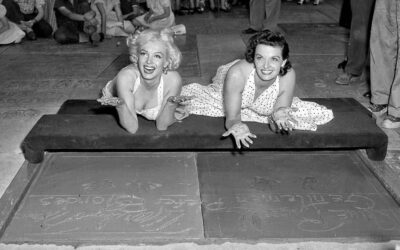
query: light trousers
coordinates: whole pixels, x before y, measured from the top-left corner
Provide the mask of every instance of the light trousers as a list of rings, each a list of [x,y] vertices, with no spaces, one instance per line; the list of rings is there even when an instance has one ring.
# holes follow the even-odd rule
[[[250,0],[250,28],[258,31],[266,29],[270,29],[276,31],[277,26],[279,19],[281,4],[281,0]]]
[[[400,48],[399,44],[400,40],[400,0],[376,0],[376,2],[371,31],[370,47],[371,51],[371,102],[375,104],[388,104],[388,114],[392,115],[396,117],[400,117]]]

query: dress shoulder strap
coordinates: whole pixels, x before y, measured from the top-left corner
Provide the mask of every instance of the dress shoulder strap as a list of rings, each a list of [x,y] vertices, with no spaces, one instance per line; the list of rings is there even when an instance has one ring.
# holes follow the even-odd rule
[[[161,75],[160,82],[160,83],[157,90],[157,105],[161,105],[162,103],[164,91],[164,83],[163,78]]]

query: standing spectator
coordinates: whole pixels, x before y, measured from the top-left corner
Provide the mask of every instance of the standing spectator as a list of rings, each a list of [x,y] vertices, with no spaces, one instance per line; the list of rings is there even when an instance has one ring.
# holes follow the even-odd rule
[[[90,10],[90,6],[87,0],[77,0],[73,1],[73,5],[69,0],[56,0],[54,6],[55,13],[57,22],[58,28],[54,34],[54,39],[58,42],[62,44],[78,43],[87,40],[89,35],[89,40],[93,42],[100,41],[105,38],[100,36],[96,29],[97,21],[95,18],[95,11]]]
[[[250,0],[249,6],[250,12],[250,27],[242,32],[244,34],[253,34],[266,29],[277,31],[277,24],[279,19],[281,4],[281,0]]]
[[[7,17],[6,16],[7,11],[4,5],[2,5],[1,0],[0,1],[0,45],[2,45],[14,43],[20,43],[25,34],[15,23],[9,21]]]
[[[399,43],[400,33],[400,0],[376,0],[376,4],[373,18],[371,34],[371,104],[370,109],[374,112],[383,112],[387,110],[387,114],[382,123],[382,127],[390,129],[400,128],[400,47]]]
[[[43,19],[44,15],[44,10],[45,0],[3,0],[3,4],[7,10],[7,16],[9,20],[15,23],[21,27],[26,33],[26,37],[30,40],[36,40],[37,37],[41,37],[46,38],[51,36],[53,32],[51,25]]]
[[[342,73],[336,78],[335,82],[340,85],[348,85],[352,83],[357,83],[362,82],[362,74],[365,70],[368,64],[369,43],[371,23],[375,0],[350,0],[352,15],[349,40],[347,48],[347,63]]]

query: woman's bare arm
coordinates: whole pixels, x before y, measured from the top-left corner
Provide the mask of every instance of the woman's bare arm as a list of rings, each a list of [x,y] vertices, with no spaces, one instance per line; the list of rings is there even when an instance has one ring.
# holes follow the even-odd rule
[[[242,94],[244,87],[246,78],[244,77],[240,66],[236,64],[231,67],[228,72],[225,81],[223,89],[223,96],[226,119],[225,125],[226,129],[230,128],[235,124],[241,122],[241,112]]]
[[[119,117],[120,124],[124,128],[129,132],[133,134],[137,132],[138,126],[138,121],[135,108],[134,96],[132,93],[133,88],[133,84],[136,76],[133,75],[129,72],[124,70],[120,72],[115,80],[117,81],[116,84],[117,93],[118,97],[122,99],[122,103],[116,107]]]
[[[295,89],[296,76],[295,73],[294,69],[290,69],[284,76],[280,78],[279,93],[274,107],[274,111],[282,107],[290,107],[292,102]]]
[[[114,4],[114,8],[117,18],[117,20],[122,23],[123,23],[123,19],[124,21],[121,9],[120,4],[116,4],[115,6]]]
[[[280,79],[278,96],[275,104],[272,116],[274,121],[270,122],[275,122],[276,126],[277,126],[278,130],[283,130],[290,131],[294,128],[294,124],[298,122],[291,116],[290,112],[292,111],[291,106],[293,98],[295,87],[295,71],[292,69],[287,72],[287,74]]]
[[[159,15],[151,16],[148,21],[150,23],[154,21],[159,20],[166,18],[170,16],[170,8],[168,7],[163,7],[163,14]]]
[[[242,95],[247,78],[246,63],[241,61],[230,68],[227,74],[224,85],[223,93],[225,114],[226,118],[225,126],[227,130],[222,136],[227,136],[231,135],[234,137],[237,148],[240,149],[242,144],[246,147],[249,147],[253,142],[252,138],[256,138],[256,136],[251,133],[247,125],[241,121],[241,111]]]
[[[173,102],[168,102],[168,98],[172,96],[177,96],[180,94],[182,86],[182,81],[181,77],[178,72],[174,71],[170,71],[164,80],[165,84],[164,87],[168,85],[168,90],[164,96],[162,105],[160,110],[160,114],[158,116],[156,120],[156,125],[158,130],[165,130],[171,125],[177,121],[175,117],[175,111],[177,107],[177,104]]]
[[[0,28],[0,34],[4,32],[10,28],[10,26],[7,18],[5,17],[1,18],[0,19],[0,23],[2,24]]]

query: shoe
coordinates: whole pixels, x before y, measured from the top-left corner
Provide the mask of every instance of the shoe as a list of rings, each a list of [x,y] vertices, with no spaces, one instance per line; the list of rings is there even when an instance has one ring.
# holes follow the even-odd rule
[[[196,12],[200,14],[202,14],[204,11],[204,7],[198,7],[197,9],[196,7]]]
[[[366,92],[362,95],[366,98],[371,98],[371,93],[369,90],[368,92]]]
[[[385,119],[383,120],[382,125],[383,128],[392,129],[400,128],[400,117],[395,117],[391,115],[387,115]]]
[[[26,33],[26,38],[29,40],[37,40],[37,38],[34,32],[32,31],[30,31]]]
[[[242,31],[243,34],[253,34],[258,33],[258,31],[251,28],[249,28],[247,29]]]
[[[385,104],[378,104],[370,103],[372,104],[368,107],[368,111],[369,110],[374,113],[378,113],[382,112],[383,113],[387,111],[387,106],[389,105]]]
[[[195,12],[195,10],[193,9],[189,9],[188,12],[189,15],[193,15]]]
[[[314,0],[313,5],[317,5],[321,2],[319,0]]]
[[[302,5],[304,2],[304,0],[300,0],[297,2],[298,5]]]
[[[358,83],[362,82],[361,76],[356,76],[345,72],[341,74],[336,78],[335,82],[340,85],[347,85],[355,83]]]

